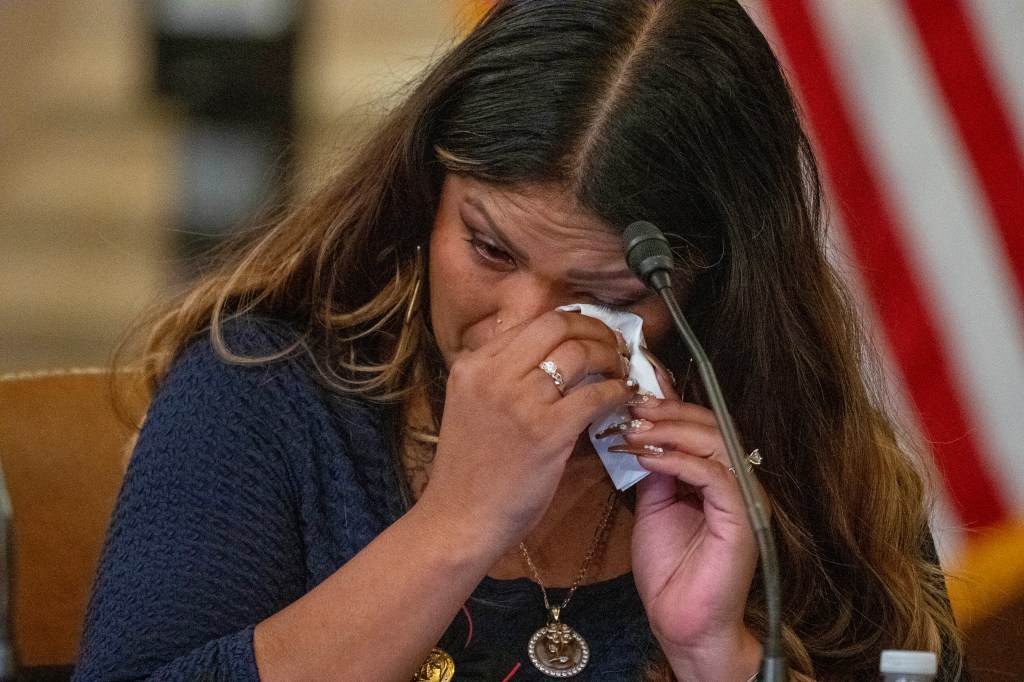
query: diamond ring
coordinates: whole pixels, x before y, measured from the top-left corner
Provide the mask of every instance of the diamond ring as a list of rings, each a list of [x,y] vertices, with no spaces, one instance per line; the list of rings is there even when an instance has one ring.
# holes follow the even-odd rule
[[[560,394],[564,395],[564,388],[563,390],[564,380],[562,375],[559,371],[555,362],[551,360],[546,360],[539,364],[540,369],[550,376],[555,386],[558,390]]]
[[[753,468],[760,465],[763,460],[762,456],[758,449],[754,449],[745,457],[746,469],[748,473],[752,472]],[[728,471],[735,476],[736,472],[733,467],[729,467]]]

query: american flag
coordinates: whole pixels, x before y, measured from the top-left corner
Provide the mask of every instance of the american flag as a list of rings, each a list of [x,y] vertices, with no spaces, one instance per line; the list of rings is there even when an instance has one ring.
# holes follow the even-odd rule
[[[946,566],[976,577],[971,583],[951,579],[949,587],[961,626],[999,610],[1007,600],[1024,597],[1024,153],[1024,3],[1017,0],[761,0],[745,3],[782,60],[798,98],[826,182],[837,261],[857,292],[904,412],[929,445],[938,475],[933,526]]]

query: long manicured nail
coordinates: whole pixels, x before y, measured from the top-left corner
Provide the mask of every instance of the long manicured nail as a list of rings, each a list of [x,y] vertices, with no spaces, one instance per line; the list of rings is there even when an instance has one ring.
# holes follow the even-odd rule
[[[649,444],[645,445],[627,445],[617,445],[609,447],[609,452],[628,454],[632,454],[636,456],[641,456],[656,457],[661,455],[665,452],[663,448]]]
[[[601,439],[619,435],[644,432],[652,428],[653,423],[644,419],[633,419],[611,425],[594,436]]]
[[[627,343],[624,336],[619,329],[613,329],[616,338],[617,344],[617,349],[620,355],[628,356],[629,352]]]
[[[675,387],[676,381],[674,374],[668,368],[664,366],[658,358],[645,347],[641,347],[639,350],[652,364],[656,372],[672,386]]]
[[[644,391],[636,394],[626,401],[626,405],[654,405],[659,399],[652,393]]]

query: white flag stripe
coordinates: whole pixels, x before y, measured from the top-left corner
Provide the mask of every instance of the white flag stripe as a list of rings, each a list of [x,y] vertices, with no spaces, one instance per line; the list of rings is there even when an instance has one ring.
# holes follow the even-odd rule
[[[991,74],[1002,98],[1010,123],[1014,128],[1019,149],[1024,150],[1024,0],[963,0],[965,9],[976,30],[979,44],[983,55],[990,66]]]
[[[913,404],[899,371],[899,365],[886,340],[884,327],[874,312],[866,286],[861,277],[856,263],[852,257],[853,250],[847,239],[845,228],[837,211],[829,214],[829,240],[828,249],[831,263],[840,271],[852,294],[860,302],[859,309],[865,332],[880,360],[885,382],[887,406],[892,409],[899,419],[899,426],[910,431],[905,435],[916,443],[926,443],[918,423],[914,418]],[[930,512],[930,526],[942,566],[951,566],[966,543],[966,532],[958,517],[940,474],[931,459],[919,463],[925,473],[931,507]],[[929,458],[929,452],[920,452],[921,457]]]
[[[911,259],[934,314],[979,443],[1009,503],[1024,511],[1024,459],[1019,455],[1024,431],[1024,316],[1008,263],[980,190],[916,38],[913,25],[900,4],[884,0],[865,0],[855,3],[820,0],[810,4],[835,57],[835,67],[881,186],[888,192]]]

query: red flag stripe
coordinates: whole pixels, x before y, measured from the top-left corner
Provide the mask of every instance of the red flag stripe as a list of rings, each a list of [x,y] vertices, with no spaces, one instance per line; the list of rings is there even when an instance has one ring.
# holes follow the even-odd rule
[[[878,316],[899,365],[912,402],[919,413],[923,432],[932,444],[933,453],[960,521],[970,527],[990,527],[1007,517],[1006,504],[990,475],[953,382],[950,367],[934,322],[915,279],[897,229],[894,215],[869,166],[864,149],[837,86],[837,82],[805,0],[768,0],[766,5],[777,31],[816,139],[816,150],[831,181],[837,206],[848,229],[848,240],[859,262],[863,280],[877,308]]]
[[[917,29],[934,74],[997,224],[1020,293],[1024,295],[1024,163],[1014,132],[986,61],[982,56],[975,29],[959,1],[907,0],[907,7]]]

